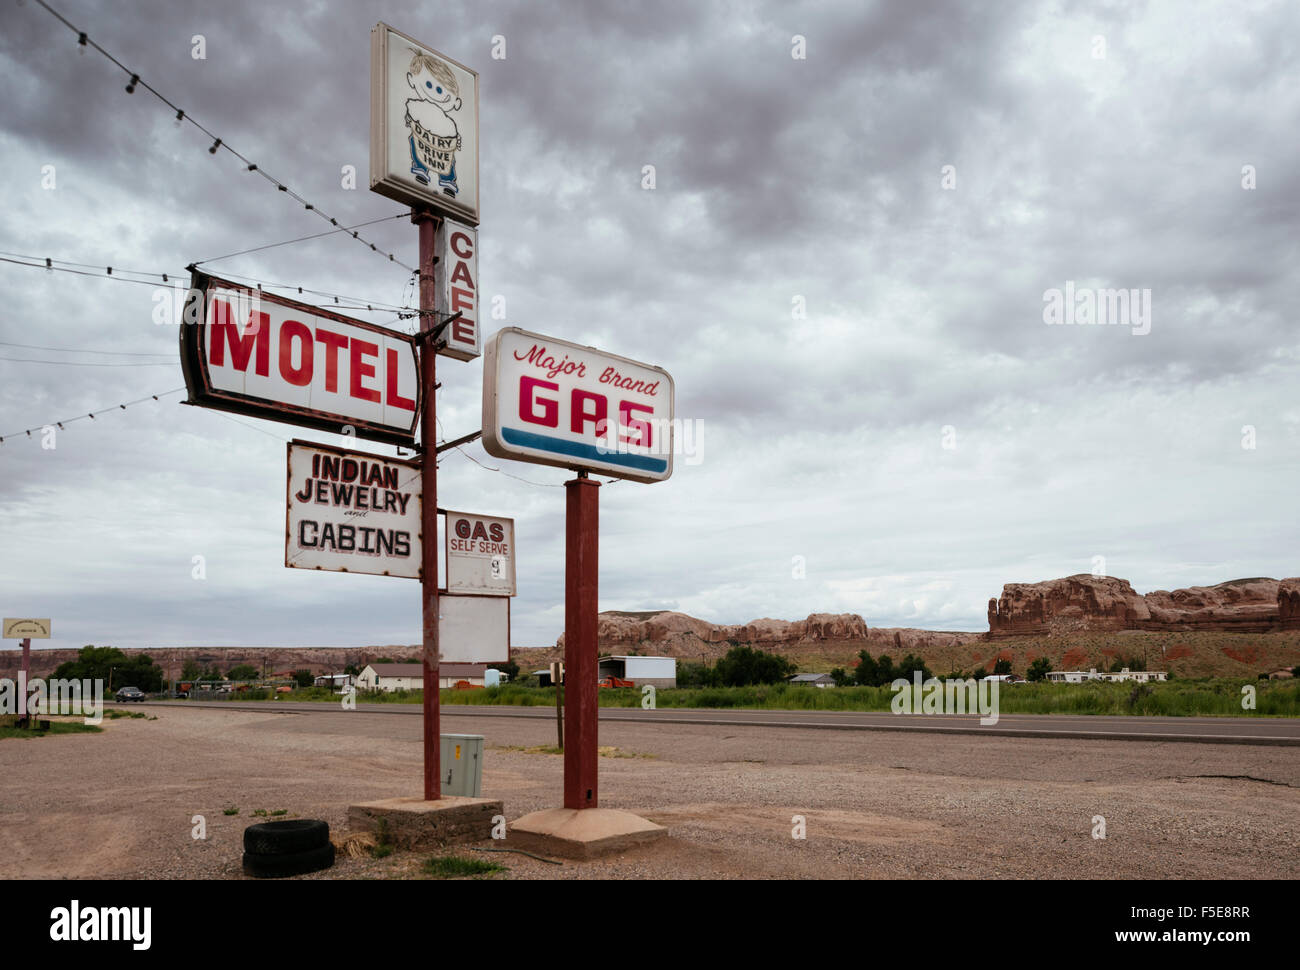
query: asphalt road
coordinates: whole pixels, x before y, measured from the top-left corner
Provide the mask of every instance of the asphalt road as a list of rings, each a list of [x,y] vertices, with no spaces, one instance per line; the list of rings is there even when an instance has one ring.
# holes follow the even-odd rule
[[[980,725],[978,715],[895,715],[891,713],[714,709],[680,709],[600,708],[600,720],[728,726],[742,725],[779,728],[907,732],[1014,737],[1181,742],[1189,743],[1300,746],[1300,719],[1264,718],[1195,718],[1009,714],[1000,716],[996,725]],[[344,714],[342,705],[313,702],[244,702],[158,701],[145,704],[288,714]],[[441,705],[442,717],[555,719],[554,708],[469,705]],[[420,704],[356,704],[357,711],[411,716],[423,713]]]

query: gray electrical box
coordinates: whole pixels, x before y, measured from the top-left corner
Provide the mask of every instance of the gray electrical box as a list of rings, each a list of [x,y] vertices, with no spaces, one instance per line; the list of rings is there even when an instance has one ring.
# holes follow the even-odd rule
[[[480,797],[481,784],[484,736],[464,734],[442,734],[440,740],[441,794],[446,795]]]

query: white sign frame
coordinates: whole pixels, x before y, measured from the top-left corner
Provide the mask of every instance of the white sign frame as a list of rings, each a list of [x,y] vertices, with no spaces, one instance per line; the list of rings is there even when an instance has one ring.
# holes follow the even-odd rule
[[[422,469],[419,462],[401,460],[295,439],[287,444],[285,566],[289,568],[369,574],[421,579],[422,575]],[[346,466],[349,461],[355,465],[351,473]],[[333,474],[328,459],[334,460]]]
[[[495,596],[513,596],[517,594],[516,571],[517,549],[515,542],[514,520],[510,518],[449,510],[443,510],[445,519],[446,592],[462,595]],[[466,523],[465,530],[458,530],[458,523]]]
[[[647,484],[670,478],[673,464],[675,387],[672,377],[662,368],[592,348],[511,327],[501,328],[484,347],[482,441],[486,452],[495,457],[588,471]],[[602,423],[585,411],[589,405],[606,413]],[[648,433],[651,441],[648,448],[640,444]]]
[[[439,621],[439,663],[510,663],[510,597],[464,595],[440,593],[438,599]]]
[[[370,190],[417,209],[427,208],[477,227],[480,221],[479,108],[479,73],[380,21],[371,31]],[[439,171],[450,155],[450,171]]]

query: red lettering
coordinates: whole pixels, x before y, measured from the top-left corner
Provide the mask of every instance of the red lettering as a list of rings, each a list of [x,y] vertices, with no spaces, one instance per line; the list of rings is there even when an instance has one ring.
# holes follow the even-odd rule
[[[488,537],[486,529],[481,521],[476,521],[474,525],[471,541],[479,539],[481,536],[485,541]]]
[[[316,328],[316,338],[325,348],[325,390],[331,392],[338,392],[338,351],[348,345],[348,337],[320,328]]]
[[[377,402],[382,399],[379,390],[362,386],[362,378],[375,376],[375,367],[362,361],[363,357],[378,357],[378,345],[353,338],[350,349],[350,393],[353,398]]]
[[[468,289],[473,290],[475,287],[467,265],[462,262],[458,262],[450,277],[449,283],[463,282]]]
[[[490,526],[490,535],[492,540],[499,543],[503,540],[504,534],[502,523],[492,523]]]
[[[215,366],[225,366],[225,345],[229,345],[231,352],[231,366],[240,371],[246,371],[254,346],[257,352],[255,371],[260,376],[269,376],[269,316],[266,312],[250,313],[248,324],[243,333],[231,319],[231,307],[226,301],[213,300],[213,322],[210,328],[212,334],[209,355],[209,362]]]
[[[605,432],[608,411],[607,400],[603,395],[575,388],[572,393],[571,424],[571,431],[582,434],[586,422],[590,421],[596,424],[596,432],[598,436]],[[588,401],[594,405],[594,411],[588,412],[586,405]]]
[[[475,338],[476,326],[474,321],[462,318],[452,323],[452,342],[457,343],[475,343]]]
[[[281,376],[292,385],[305,386],[311,383],[313,371],[314,357],[312,334],[307,325],[295,320],[286,320],[281,327],[279,339],[279,368]],[[292,358],[293,342],[296,337],[300,343],[300,362],[297,368],[293,367]]]
[[[558,427],[558,401],[554,399],[535,398],[535,389],[539,387],[552,391],[559,391],[557,384],[526,376],[521,376],[520,381],[519,417],[523,421],[553,428]],[[534,404],[541,404],[542,413],[537,415]]]
[[[453,314],[458,311],[473,311],[474,307],[473,298],[473,291],[464,289],[459,287],[450,287],[450,310]]]
[[[629,401],[622,401],[619,408],[620,423],[629,431],[637,431],[637,439],[633,440],[627,433],[620,433],[620,439],[622,443],[648,447],[652,447],[652,425],[648,422],[633,418],[631,411],[637,411],[653,413],[653,407]]]
[[[449,240],[449,244],[454,254],[462,259],[467,259],[472,258],[474,254],[472,238],[468,234],[458,231],[451,233]],[[465,250],[458,248],[463,246]]]
[[[392,406],[411,411],[415,411],[415,400],[401,397],[398,391],[399,361],[399,350],[392,348],[388,348],[387,353],[386,377],[387,383],[387,403]]]

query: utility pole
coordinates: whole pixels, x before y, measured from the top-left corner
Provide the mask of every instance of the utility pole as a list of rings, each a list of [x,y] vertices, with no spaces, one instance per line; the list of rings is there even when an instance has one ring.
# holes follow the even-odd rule
[[[440,800],[440,734],[438,572],[437,527],[438,520],[437,487],[436,364],[437,353],[438,301],[434,272],[441,235],[445,230],[443,220],[428,210],[413,211],[411,218],[418,228],[419,244],[419,296],[421,344],[420,359],[423,411],[420,422],[422,461],[421,545],[422,549],[423,715],[424,801]]]

